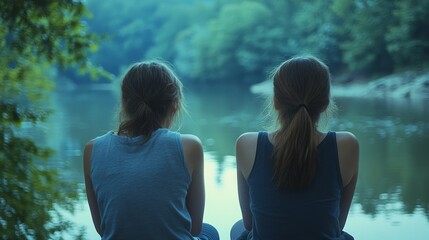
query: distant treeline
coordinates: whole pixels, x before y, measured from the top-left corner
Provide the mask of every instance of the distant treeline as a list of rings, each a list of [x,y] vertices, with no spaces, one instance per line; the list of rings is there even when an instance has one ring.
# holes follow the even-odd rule
[[[179,0],[90,0],[86,3],[93,15],[89,22],[90,29],[94,32],[106,35],[106,39],[100,44],[99,51],[91,56],[93,62],[116,75],[120,75],[129,64],[144,59],[161,58],[171,63],[184,81],[199,83],[228,83],[251,84],[265,80],[270,69],[287,58],[299,54],[312,54],[324,60],[335,74],[349,77],[356,76],[372,77],[410,69],[416,69],[429,66],[429,0],[316,0],[312,1],[294,0]]]

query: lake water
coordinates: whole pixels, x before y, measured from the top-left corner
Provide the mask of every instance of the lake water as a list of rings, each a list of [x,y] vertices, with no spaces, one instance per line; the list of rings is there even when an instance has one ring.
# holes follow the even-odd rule
[[[407,99],[336,98],[339,110],[336,116],[331,118],[327,128],[333,130],[344,130],[353,132],[360,141],[361,150],[360,173],[356,192],[345,229],[359,240],[381,239],[429,239],[429,99]],[[243,132],[262,130],[266,124],[262,117],[265,99],[251,93],[246,89],[228,86],[192,89],[186,89],[185,93],[188,115],[183,115],[180,132],[196,134],[203,141],[205,151],[206,207],[204,221],[213,224],[219,231],[222,239],[229,239],[229,230],[233,223],[241,217],[240,213],[236,188],[234,146],[236,138]],[[57,154],[51,161],[51,165],[61,170],[61,176],[66,180],[79,182],[79,191],[83,191],[84,187],[82,173],[82,149],[88,140],[116,128],[119,97],[116,92],[109,90],[91,90],[77,89],[73,91],[60,92],[53,95],[50,105],[55,112],[47,123],[43,124],[39,133],[46,144],[56,150]],[[93,226],[85,195],[82,193],[82,199],[76,203],[77,211],[72,217],[77,225],[86,228],[86,239],[99,239]]]

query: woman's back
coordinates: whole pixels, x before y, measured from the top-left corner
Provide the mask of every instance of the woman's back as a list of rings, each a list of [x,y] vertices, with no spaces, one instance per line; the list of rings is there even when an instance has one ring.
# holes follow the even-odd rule
[[[317,148],[319,162],[311,185],[306,190],[293,191],[281,190],[272,182],[273,156],[273,146],[268,137],[267,132],[260,132],[258,135],[257,146],[255,161],[247,181],[249,187],[250,207],[253,215],[252,228],[253,239],[340,239],[341,233],[339,221],[339,211],[342,183],[337,151],[336,136],[334,132],[329,132]]]
[[[321,114],[327,111],[330,104],[330,77],[329,68],[314,56],[294,57],[282,63],[272,72],[273,90],[273,106],[280,126],[269,134],[245,133],[237,139],[236,147],[237,169],[237,182],[243,221],[235,224],[231,231],[231,238],[243,237],[253,234],[255,239],[354,239],[342,231],[345,224],[357,181],[359,152],[358,141],[352,133],[344,132],[323,134],[319,131],[318,124]]]
[[[101,228],[103,232],[103,238],[110,239],[192,239],[191,232],[191,219],[185,204],[185,200],[191,179],[183,156],[183,152],[179,134],[165,129],[159,129],[154,132],[149,140],[145,143],[143,136],[131,138],[131,137],[115,135],[111,132],[93,140],[93,149],[91,161],[91,178],[99,206],[101,218]]]
[[[204,158],[202,145],[198,137],[190,134],[180,134],[169,130],[177,114],[182,107],[182,84],[171,69],[164,63],[157,61],[144,61],[132,65],[123,77],[121,83],[121,102],[120,121],[116,135],[110,132],[89,142],[85,147],[83,159],[86,192],[93,222],[96,230],[103,239],[194,239],[193,236],[206,239],[219,239],[217,231],[213,226],[202,222],[203,218],[205,200],[204,177]]]

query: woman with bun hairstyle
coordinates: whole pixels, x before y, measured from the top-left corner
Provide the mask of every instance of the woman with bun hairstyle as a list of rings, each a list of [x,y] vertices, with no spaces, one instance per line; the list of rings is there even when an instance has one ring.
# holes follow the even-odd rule
[[[203,149],[198,137],[173,131],[169,129],[182,105],[182,84],[167,65],[158,61],[147,61],[132,65],[123,78],[121,84],[121,114],[120,123],[116,131],[111,131],[90,141],[84,148],[84,171],[86,191],[94,226],[102,239],[205,239],[219,239],[216,229],[202,222],[205,202]]]
[[[351,235],[343,231],[354,193],[358,175],[359,145],[355,136],[349,132],[320,131],[317,126],[321,114],[327,110],[330,102],[330,75],[328,67],[314,56],[299,56],[287,60],[275,69],[272,76],[274,93],[273,105],[276,112],[279,126],[275,131],[248,132],[241,135],[236,141],[236,152],[238,191],[242,217],[231,229],[231,239],[244,239],[265,240],[269,239],[296,240],[300,239],[327,240],[354,239]]]

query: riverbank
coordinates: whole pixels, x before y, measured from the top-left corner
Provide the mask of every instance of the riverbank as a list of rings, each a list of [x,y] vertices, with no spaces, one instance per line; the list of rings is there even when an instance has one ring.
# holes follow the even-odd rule
[[[402,98],[429,98],[429,70],[419,71],[421,72],[407,71],[402,73],[389,75],[369,82],[355,82],[344,84],[333,84],[332,89],[332,95],[335,97],[360,97],[383,98],[387,97]],[[260,83],[256,84],[251,87],[251,92],[257,94],[270,94],[272,91],[272,85],[271,81],[265,81]]]

